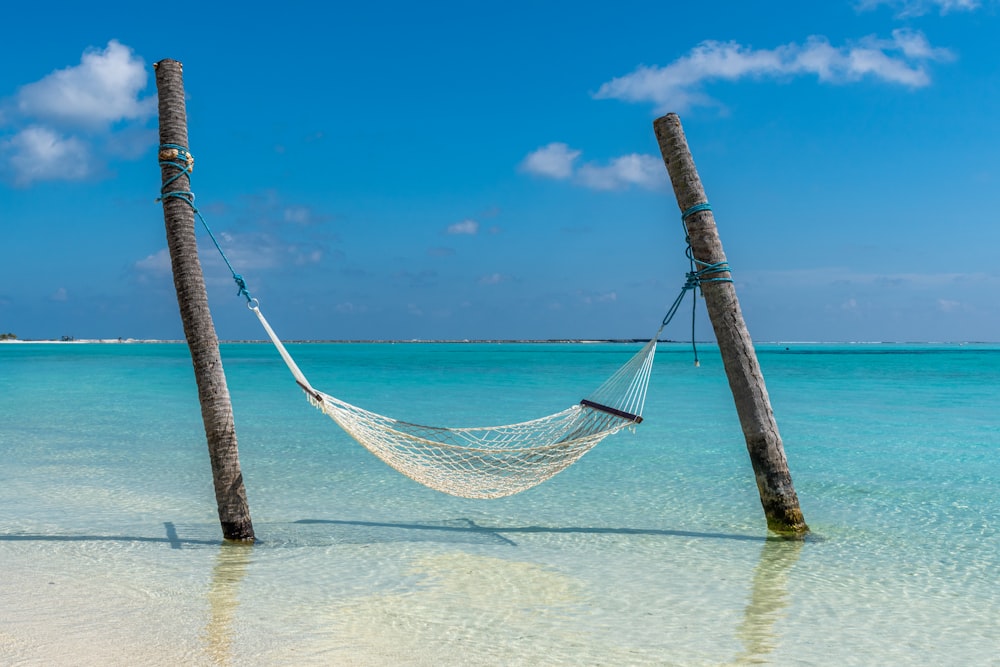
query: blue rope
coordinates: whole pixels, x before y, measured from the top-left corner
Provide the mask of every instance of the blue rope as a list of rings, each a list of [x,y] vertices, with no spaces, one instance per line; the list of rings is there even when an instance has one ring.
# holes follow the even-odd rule
[[[717,275],[724,273],[732,273],[728,262],[709,263],[694,258],[690,242],[690,236],[686,221],[691,215],[703,211],[711,211],[713,207],[707,202],[694,205],[682,212],[681,217],[685,232],[685,241],[687,245],[685,253],[689,260],[689,270],[685,276],[685,282],[679,294],[663,319],[661,326],[661,330],[672,320],[679,308],[687,292],[699,288],[704,282],[733,282],[732,277]],[[700,365],[695,338],[695,324],[697,299],[693,297],[692,301],[691,340],[694,356],[695,365]]]
[[[686,222],[687,218],[695,213],[703,211],[708,211],[713,210],[711,206],[708,202],[705,202],[694,205],[686,210],[682,213],[682,221]]]
[[[187,148],[176,144],[161,144],[159,148],[159,163],[161,167],[170,167],[177,171],[164,182],[161,188],[161,196],[155,201],[159,202],[172,198],[178,199],[188,204],[199,219],[228,267],[239,289],[238,294],[244,296],[249,304],[253,303],[253,298],[250,293],[243,277],[236,272],[201,212],[194,204],[195,196],[192,191],[171,190],[167,189],[183,175],[187,175],[190,182],[190,176],[193,170],[194,158]]]

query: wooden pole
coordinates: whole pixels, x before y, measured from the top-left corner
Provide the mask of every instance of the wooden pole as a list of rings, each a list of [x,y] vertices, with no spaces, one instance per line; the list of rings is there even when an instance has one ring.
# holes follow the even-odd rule
[[[802,535],[808,532],[792,482],[785,454],[755,351],[743,318],[733,282],[703,282],[701,288],[715,333],[746,442],[768,528],[782,535]],[[654,131],[681,211],[686,212],[693,207],[708,201],[686,141],[679,117],[674,113],[654,120]],[[711,208],[706,208],[688,215],[686,222],[694,259],[705,264],[725,263],[726,259]],[[730,277],[728,269],[713,276],[723,278]]]
[[[162,200],[168,246],[182,322],[192,359],[212,468],[219,517],[224,539],[238,541],[254,541],[254,534],[240,466],[232,406],[220,355],[218,340],[209,308],[207,294],[199,258],[194,228],[195,216],[192,204],[178,196],[164,196]],[[181,193],[190,191],[188,172],[166,162],[171,160],[170,150],[162,147],[169,145],[183,147],[186,153],[172,158],[183,163],[187,154],[188,138],[184,90],[181,63],[167,59],[154,64],[159,101],[160,156],[162,187],[170,192]]]

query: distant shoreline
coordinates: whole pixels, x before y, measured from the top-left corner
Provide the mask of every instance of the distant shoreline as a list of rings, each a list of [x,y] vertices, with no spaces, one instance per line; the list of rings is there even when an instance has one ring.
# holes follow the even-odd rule
[[[617,338],[613,339],[289,339],[282,342],[289,344],[583,344],[646,344],[650,338]],[[881,345],[953,345],[957,346],[976,345],[1000,345],[1000,341],[759,341],[754,345],[809,345],[813,346],[840,345],[874,346]],[[146,339],[119,338],[115,339],[80,339],[66,340],[44,339],[0,339],[0,344],[56,345],[103,344],[184,344],[184,339]],[[267,339],[221,339],[219,344],[271,344]],[[659,344],[674,344],[691,345],[691,340],[660,339]],[[697,345],[714,345],[715,341],[696,341]]]
[[[649,338],[623,339],[311,339],[289,339],[282,342],[292,344],[518,344],[522,343],[557,344],[609,344],[623,343],[628,344],[649,342]],[[0,344],[65,344],[69,345],[80,344],[170,344],[185,343],[184,339],[130,339],[88,339],[56,340],[10,339],[0,341]],[[271,344],[268,339],[220,339],[220,344]],[[661,343],[690,342],[684,341],[660,340]]]

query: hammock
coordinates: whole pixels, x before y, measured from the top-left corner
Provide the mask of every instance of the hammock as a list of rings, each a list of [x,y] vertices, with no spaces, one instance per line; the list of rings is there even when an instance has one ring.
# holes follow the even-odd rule
[[[465,498],[496,498],[511,495],[540,484],[572,464],[603,439],[619,431],[639,424],[659,334],[674,316],[686,292],[694,289],[702,282],[730,281],[728,263],[709,264],[694,259],[689,243],[687,250],[691,271],[655,336],[590,396],[563,411],[544,418],[502,426],[472,428],[443,428],[412,424],[364,410],[313,388],[261,313],[244,280],[234,269],[195,203],[192,191],[170,189],[180,176],[190,176],[195,160],[186,147],[161,143],[159,157],[161,167],[175,172],[162,183],[160,201],[176,197],[189,205],[205,227],[249,305],[311,403],[337,422],[349,435],[397,471],[433,489]],[[707,202],[694,205],[682,213],[682,221],[695,212],[712,209]],[[692,348],[694,344],[694,313],[692,309]]]
[[[347,433],[372,453],[402,474],[433,489],[459,497],[487,499],[509,496],[536,486],[568,467],[606,437],[640,422],[659,333],[595,391],[581,402],[553,415],[521,423],[491,427],[449,428],[426,426],[401,421],[363,409],[317,390],[307,380],[254,302],[250,306],[311,404],[333,419]]]

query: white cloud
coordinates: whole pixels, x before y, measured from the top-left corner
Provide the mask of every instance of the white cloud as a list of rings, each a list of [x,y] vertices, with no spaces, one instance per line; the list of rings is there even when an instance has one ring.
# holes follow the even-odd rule
[[[962,308],[962,303],[958,301],[946,299],[938,299],[937,306],[940,311],[946,313],[951,313],[957,311]]]
[[[858,307],[860,302],[855,301],[857,290],[869,294],[890,295],[907,293],[918,294],[939,309],[946,310],[956,289],[969,290],[961,286],[974,285],[985,293],[996,293],[1000,288],[1000,277],[986,272],[972,272],[968,273],[948,272],[917,273],[911,272],[877,273],[842,267],[816,267],[805,269],[752,270],[739,271],[738,278],[743,285],[754,285],[756,289],[766,286],[771,289],[820,293],[828,288],[847,293],[850,298],[840,306],[846,309]]]
[[[299,266],[319,263],[322,259],[323,251],[311,245],[303,246],[285,241],[264,233],[245,233],[235,234],[223,231],[215,233],[231,264],[239,271],[279,269],[294,265]],[[219,271],[228,271],[216,248],[208,239],[199,240],[202,252],[202,262],[206,265],[220,265]]]
[[[659,189],[667,183],[666,173],[661,159],[650,155],[634,153],[614,158],[606,163],[586,162],[577,167],[575,163],[583,151],[576,149],[570,149],[566,144],[552,143],[529,154],[522,162],[522,170],[538,175],[558,180],[571,180],[587,188],[598,190],[618,190],[633,186],[649,189]]]
[[[39,81],[23,86],[17,94],[17,106],[21,113],[29,117],[77,126],[90,127],[106,125],[123,120],[141,120],[152,116],[155,111],[155,97],[140,98],[139,94],[147,87],[148,73],[143,59],[134,55],[131,49],[115,40],[111,40],[103,51],[91,49],[84,52],[79,65],[55,71]]]
[[[12,99],[3,101],[2,123],[12,132],[11,138],[0,142],[0,168],[12,175],[14,183],[21,186],[48,180],[81,180],[103,171],[107,159],[137,159],[156,143],[156,133],[144,126],[157,110],[155,96],[141,97],[149,78],[145,62],[128,47],[112,39],[104,49],[89,49],[83,53],[80,64],[54,71],[40,80],[21,87]]]
[[[8,160],[15,173],[15,184],[25,186],[37,181],[50,180],[83,180],[91,174],[88,146],[76,137],[63,137],[50,129],[38,126],[31,126],[21,131],[8,140],[0,144],[0,156],[9,156]]]
[[[521,163],[521,169],[528,173],[561,180],[569,177],[573,174],[574,163],[581,153],[581,151],[569,148],[567,144],[559,142],[554,142],[538,149],[529,154]]]
[[[478,233],[479,228],[479,224],[477,221],[470,219],[466,219],[453,224],[447,227],[446,233],[450,235],[474,235]]]
[[[649,155],[633,154],[612,159],[606,166],[588,162],[581,166],[577,173],[578,180],[588,188],[603,190],[617,190],[633,185],[647,189],[658,189],[666,183],[666,173],[662,160]]]
[[[258,275],[263,272],[319,264],[325,256],[324,250],[311,245],[301,245],[282,241],[269,235],[260,233],[234,234],[223,231],[215,234],[235,270],[243,274],[252,283],[250,273]],[[224,283],[231,284],[232,279],[230,271],[215,246],[206,235],[198,239],[200,261],[207,281],[217,284]],[[156,280],[171,273],[171,262],[168,249],[164,248],[135,262],[132,267],[139,281]]]
[[[615,291],[599,293],[591,293],[579,291],[578,296],[581,302],[588,305],[591,305],[595,303],[602,303],[615,302],[617,299],[617,294]]]
[[[353,302],[341,302],[334,307],[336,311],[343,314],[364,313],[368,310],[367,306],[354,304]]]
[[[322,259],[324,255],[323,251],[319,249],[312,249],[302,248],[304,249],[292,248],[293,252],[292,261],[297,265],[301,266],[305,265],[318,264]]]
[[[927,62],[952,60],[953,54],[947,49],[932,47],[922,32],[897,28],[888,40],[871,36],[841,47],[833,47],[825,37],[812,36],[803,44],[792,43],[771,49],[756,49],[733,42],[704,41],[686,55],[663,67],[640,66],[634,72],[604,83],[593,96],[599,99],[616,99],[632,102],[652,102],[658,112],[681,111],[697,106],[707,106],[719,104],[701,90],[704,84],[713,81],[735,81],[747,78],[760,79],[785,79],[796,76],[814,75],[824,83],[847,83],[869,78],[912,88],[924,87],[930,83]]]
[[[862,11],[876,9],[880,6],[884,5],[894,9],[899,18],[915,16],[920,16],[937,11],[942,15],[957,11],[975,11],[982,6],[981,0],[861,0],[856,7]]]
[[[299,224],[308,224],[310,221],[310,211],[308,208],[300,206],[292,206],[284,209],[284,221]]]
[[[54,302],[64,302],[68,301],[68,293],[65,287],[60,287],[50,296],[50,300]]]
[[[488,274],[481,277],[478,282],[485,285],[494,285],[508,280],[508,277],[502,274],[498,273],[491,273],[493,274]]]
[[[292,223],[297,225],[308,226],[325,222],[329,220],[330,216],[319,214],[309,206],[299,205],[291,205],[284,208],[282,215],[284,222]],[[276,195],[271,192],[271,204],[276,204]]]
[[[167,247],[162,249],[134,263],[134,267],[140,276],[153,275],[157,276],[164,275],[169,275],[171,271],[171,261]]]

